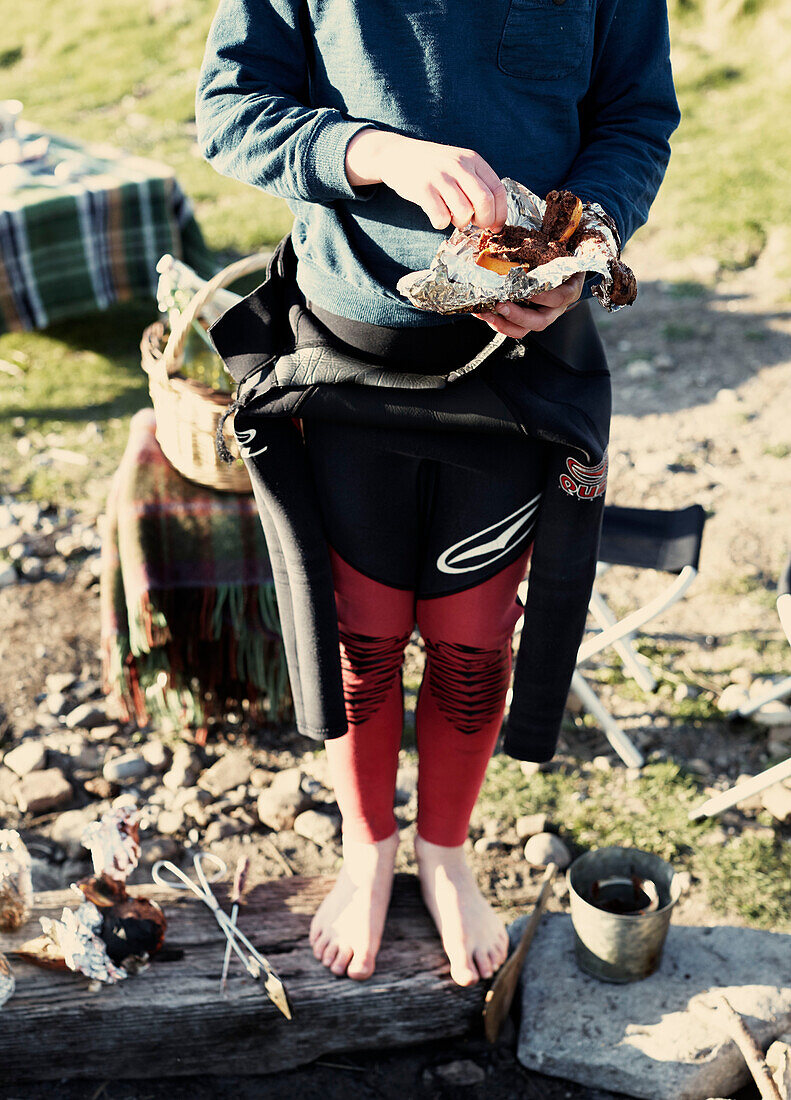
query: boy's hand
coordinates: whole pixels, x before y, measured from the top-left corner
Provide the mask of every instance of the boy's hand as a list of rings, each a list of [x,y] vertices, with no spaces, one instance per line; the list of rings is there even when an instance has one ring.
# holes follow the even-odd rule
[[[584,284],[584,273],[577,273],[556,288],[536,295],[529,300],[532,305],[524,306],[511,302],[498,304],[496,312],[477,313],[473,315],[485,322],[496,331],[517,339],[523,338],[530,331],[543,331],[579,300]]]
[[[371,128],[356,133],[347,147],[345,164],[347,177],[354,187],[382,182],[402,197],[423,208],[435,230],[444,229],[450,224],[460,229],[472,221],[477,227],[498,230],[504,225],[507,214],[506,192],[498,176],[485,160],[472,150],[429,142]]]

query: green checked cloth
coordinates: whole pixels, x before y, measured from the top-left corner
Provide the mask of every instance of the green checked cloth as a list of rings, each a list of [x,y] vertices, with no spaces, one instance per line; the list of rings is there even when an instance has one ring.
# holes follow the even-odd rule
[[[290,716],[290,696],[270,565],[253,495],[218,493],[184,480],[166,460],[156,439],[154,413],[146,408],[132,418],[128,445],[112,483],[102,533],[101,620],[104,688],[119,705],[123,717],[143,725],[153,718],[167,718],[179,729],[193,729],[200,744],[205,741],[207,719],[244,707],[253,719],[277,723]]]
[[[43,328],[54,322],[108,307],[111,303],[136,298],[155,298],[157,281],[156,263],[165,252],[182,259],[202,275],[208,278],[216,268],[207,249],[189,203],[167,166],[104,147],[87,147],[25,125],[24,138],[48,137],[48,157],[24,166],[18,183],[12,189],[0,190],[0,332]]]

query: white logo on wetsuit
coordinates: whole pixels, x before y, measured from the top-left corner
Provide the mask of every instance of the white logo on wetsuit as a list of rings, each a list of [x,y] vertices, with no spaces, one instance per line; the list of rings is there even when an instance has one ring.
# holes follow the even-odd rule
[[[541,493],[510,515],[487,528],[455,544],[443,552],[437,559],[437,568],[444,573],[464,573],[484,568],[508,553],[526,537],[532,529],[534,517],[539,505]]]
[[[255,429],[251,428],[247,429],[237,429],[235,434],[239,443],[240,453],[245,457],[254,457],[265,452],[268,448],[268,444],[264,446],[257,451],[251,451],[250,448],[255,437]]]

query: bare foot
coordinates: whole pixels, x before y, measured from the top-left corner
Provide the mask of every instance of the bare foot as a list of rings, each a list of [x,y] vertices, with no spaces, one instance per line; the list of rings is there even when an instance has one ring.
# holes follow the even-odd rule
[[[322,903],[312,921],[309,938],[315,957],[338,976],[346,975],[357,980],[367,979],[373,974],[392,888],[395,859],[399,839],[397,831],[383,841],[367,843],[343,839],[344,863],[334,886]]]
[[[424,901],[434,920],[450,962],[451,978],[461,986],[473,986],[480,978],[487,979],[504,963],[508,953],[508,936],[502,922],[482,895],[465,858],[463,847],[443,847],[432,844],[418,835],[414,843]]]

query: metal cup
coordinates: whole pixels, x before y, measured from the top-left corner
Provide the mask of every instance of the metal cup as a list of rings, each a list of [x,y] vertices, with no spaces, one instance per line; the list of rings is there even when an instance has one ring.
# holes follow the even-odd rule
[[[573,863],[568,872],[571,914],[574,929],[576,958],[581,969],[597,979],[615,983],[624,983],[648,977],[658,968],[671,917],[672,909],[681,892],[672,867],[657,856],[635,849],[609,847],[586,853]]]

